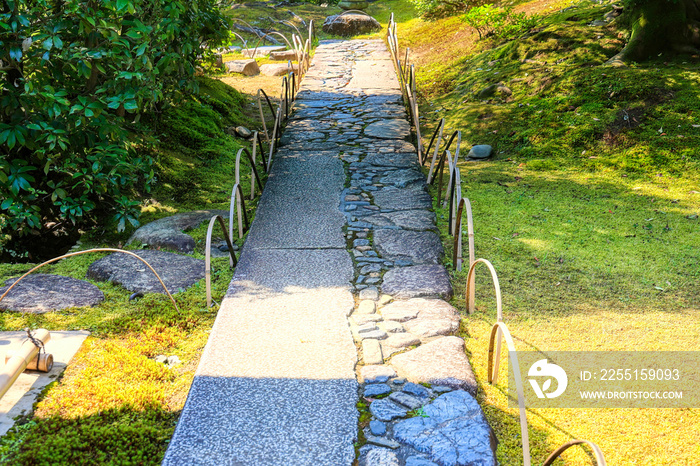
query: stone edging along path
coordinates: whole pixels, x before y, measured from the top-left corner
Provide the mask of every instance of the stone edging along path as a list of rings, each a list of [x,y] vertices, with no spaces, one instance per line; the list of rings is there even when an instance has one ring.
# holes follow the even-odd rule
[[[494,464],[494,437],[473,394],[477,387],[460,337],[454,336],[459,326],[459,313],[444,300],[452,296],[449,278],[440,261],[443,252],[416,153],[389,53],[382,41],[331,41],[321,43],[300,90],[237,268],[206,347],[164,464],[350,465],[357,459],[360,465],[421,465]],[[370,419],[358,437],[358,398],[367,406]],[[354,446],[364,441],[357,458]]]

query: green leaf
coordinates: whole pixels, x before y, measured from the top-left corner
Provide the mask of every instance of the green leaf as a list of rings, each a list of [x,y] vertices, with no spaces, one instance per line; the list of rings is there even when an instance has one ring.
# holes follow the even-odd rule
[[[59,49],[63,48],[63,41],[58,36],[54,36],[53,41],[54,46]]]

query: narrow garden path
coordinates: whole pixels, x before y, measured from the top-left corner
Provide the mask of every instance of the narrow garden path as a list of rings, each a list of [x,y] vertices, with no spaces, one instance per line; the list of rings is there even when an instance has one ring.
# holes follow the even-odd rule
[[[421,417],[404,419],[410,409],[435,406],[441,426],[462,415],[460,431],[467,421],[478,425],[467,436],[451,433],[434,436],[450,439],[450,446],[440,454],[472,460],[463,447],[477,445],[482,459],[491,455],[490,431],[476,402],[464,399],[477,389],[460,338],[453,336],[459,324],[458,312],[441,299],[453,295],[444,267],[438,263],[443,252],[413,144],[400,90],[388,50],[382,41],[323,41],[300,90],[233,279],[218,314],[177,427],[163,463],[169,465],[212,464],[255,465],[351,465],[355,459],[354,443],[358,441],[358,398],[391,394],[371,405],[374,424],[370,435],[365,425],[368,445],[361,450],[360,464],[442,464],[455,464],[441,458],[418,456],[417,450],[431,450],[430,444],[415,445],[416,439],[437,426],[416,425]],[[387,360],[395,352],[404,358],[397,366]],[[419,381],[435,384],[430,390],[418,385]],[[387,422],[413,422],[402,427]]]

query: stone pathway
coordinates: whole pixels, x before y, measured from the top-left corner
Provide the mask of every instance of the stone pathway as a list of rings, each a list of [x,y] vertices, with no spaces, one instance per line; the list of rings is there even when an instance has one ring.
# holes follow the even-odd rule
[[[304,80],[233,279],[223,302],[163,464],[308,465],[351,465],[355,459],[354,443],[358,441],[358,397],[368,403],[372,422],[361,426],[367,445],[360,447],[359,465],[440,465],[495,464],[493,435],[475,398],[476,384],[460,338],[454,335],[459,327],[459,313],[444,300],[453,296],[448,275],[440,262],[443,251],[415,150],[390,56],[382,41],[327,41],[318,46],[312,66]]]

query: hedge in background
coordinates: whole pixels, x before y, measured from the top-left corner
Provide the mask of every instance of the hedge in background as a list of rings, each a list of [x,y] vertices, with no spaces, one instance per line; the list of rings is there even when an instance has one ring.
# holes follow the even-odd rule
[[[129,223],[137,225],[139,203],[133,200],[136,191],[148,191],[153,179],[152,160],[135,149],[140,139],[134,130],[142,113],[154,110],[182,92],[196,91],[195,64],[207,45],[217,45],[228,35],[228,24],[213,0],[33,0],[0,0],[0,257],[6,260],[36,260],[35,255],[54,256],[61,241],[96,222],[112,221],[120,231]],[[39,252],[43,246],[55,251]]]

